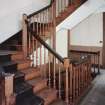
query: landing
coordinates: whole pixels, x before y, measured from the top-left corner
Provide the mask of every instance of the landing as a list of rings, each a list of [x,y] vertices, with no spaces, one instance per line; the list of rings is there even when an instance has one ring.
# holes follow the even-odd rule
[[[80,105],[105,105],[105,71],[103,70],[101,70],[101,74],[98,76],[96,78],[93,82],[93,87],[83,101]]]

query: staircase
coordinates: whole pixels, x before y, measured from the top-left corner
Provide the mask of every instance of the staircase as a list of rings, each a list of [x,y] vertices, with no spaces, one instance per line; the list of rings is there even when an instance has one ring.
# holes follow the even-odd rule
[[[16,105],[66,105],[71,104],[69,105],[74,105],[74,99],[72,99],[72,94],[68,94],[73,89],[69,90],[69,75],[68,75],[70,71],[68,70],[71,69],[72,71],[72,64],[70,63],[68,58],[65,59],[60,56],[56,51],[56,46],[55,41],[56,37],[56,26],[61,23],[64,19],[80,6],[83,2],[82,0],[51,0],[51,4],[48,6],[28,16],[25,13],[23,16],[23,26],[22,47],[23,51],[0,51],[0,64],[3,68],[3,72],[7,73],[11,73],[15,75],[14,78],[14,92],[16,95]],[[46,40],[50,40],[48,44],[47,45]]]

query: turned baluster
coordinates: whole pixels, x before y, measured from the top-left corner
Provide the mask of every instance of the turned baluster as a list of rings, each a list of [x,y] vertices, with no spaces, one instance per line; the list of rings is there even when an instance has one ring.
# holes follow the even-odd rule
[[[100,50],[98,53],[98,74],[100,74]]]
[[[54,76],[53,81],[53,87],[56,88],[56,58],[54,56],[54,65],[53,63],[54,68],[53,66],[54,69],[53,78]]]
[[[64,61],[64,67],[66,71],[66,77],[65,75],[66,79],[66,82],[65,80],[66,85],[65,90],[65,98],[67,105],[69,104],[69,81],[67,80],[69,80],[68,76],[69,77],[68,73],[69,75],[69,68],[70,60],[67,58],[65,58]]]
[[[48,51],[49,55],[48,53],[48,85],[50,89],[51,86],[51,55]]]
[[[58,80],[59,84],[59,90],[58,88],[59,94],[59,99],[61,99],[61,65],[60,61],[58,61],[58,65],[59,75],[59,82]]]
[[[73,71],[72,67],[73,68],[71,63],[69,67],[70,77],[70,81],[69,79],[70,85],[70,104],[74,103],[73,102]]]
[[[46,78],[46,48],[44,46],[44,78]]]

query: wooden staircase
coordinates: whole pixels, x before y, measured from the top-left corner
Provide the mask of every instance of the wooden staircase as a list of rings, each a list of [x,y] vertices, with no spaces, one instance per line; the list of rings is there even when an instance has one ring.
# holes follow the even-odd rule
[[[31,104],[31,102],[25,105],[43,105],[43,100],[44,100],[44,105],[49,105],[49,104],[57,99],[57,91],[54,89],[49,88],[47,85],[48,80],[44,78],[42,78],[41,73],[41,71],[37,68],[31,67],[30,65],[30,61],[25,59],[24,60],[23,54],[22,52],[4,51],[0,51],[0,64],[3,68],[5,73],[11,73],[15,74],[14,81],[14,92],[16,95],[16,105],[24,105],[24,100],[23,103],[19,101],[22,100],[20,99],[26,98],[26,99],[33,95],[40,97],[43,99],[42,101],[40,98],[41,102],[38,104],[34,104],[36,103]],[[36,101],[37,103],[37,100]]]
[[[40,10],[28,16],[25,13],[23,16],[23,28],[22,45],[23,49],[20,53],[20,51],[0,51],[0,66],[2,66],[4,70],[2,71],[6,73],[11,73],[15,75],[14,78],[14,92],[16,95],[16,105],[69,105],[76,105],[75,102],[79,96],[80,81],[75,77],[73,77],[74,78],[74,82],[72,83],[72,74],[74,74],[74,76],[78,75],[80,72],[76,72],[72,71],[72,65],[73,65],[69,60],[69,58],[64,59],[55,51],[56,47],[55,41],[56,31],[56,26],[59,24],[75,10],[83,3],[81,0],[51,0],[51,4],[43,9]],[[89,68],[87,69],[86,70],[86,78],[82,75],[81,74],[83,80],[87,82],[88,85],[91,81],[87,78],[91,75],[87,75],[87,73],[90,74],[89,70],[91,69]],[[75,96],[77,89],[78,91],[78,97],[72,97]],[[49,40],[49,45],[45,42],[48,38]],[[78,86],[74,83],[76,80],[76,78],[78,82]],[[89,65],[87,62],[84,67],[86,68],[85,66]],[[65,73],[62,73],[62,69],[63,71]],[[62,89],[63,87],[63,91],[62,93]]]

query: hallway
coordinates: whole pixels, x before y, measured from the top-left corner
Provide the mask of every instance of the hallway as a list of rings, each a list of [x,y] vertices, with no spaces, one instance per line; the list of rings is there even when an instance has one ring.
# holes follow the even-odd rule
[[[92,88],[83,100],[80,104],[81,105],[105,105],[105,71],[101,70],[101,74],[95,78],[93,82],[92,81],[93,87]]]

